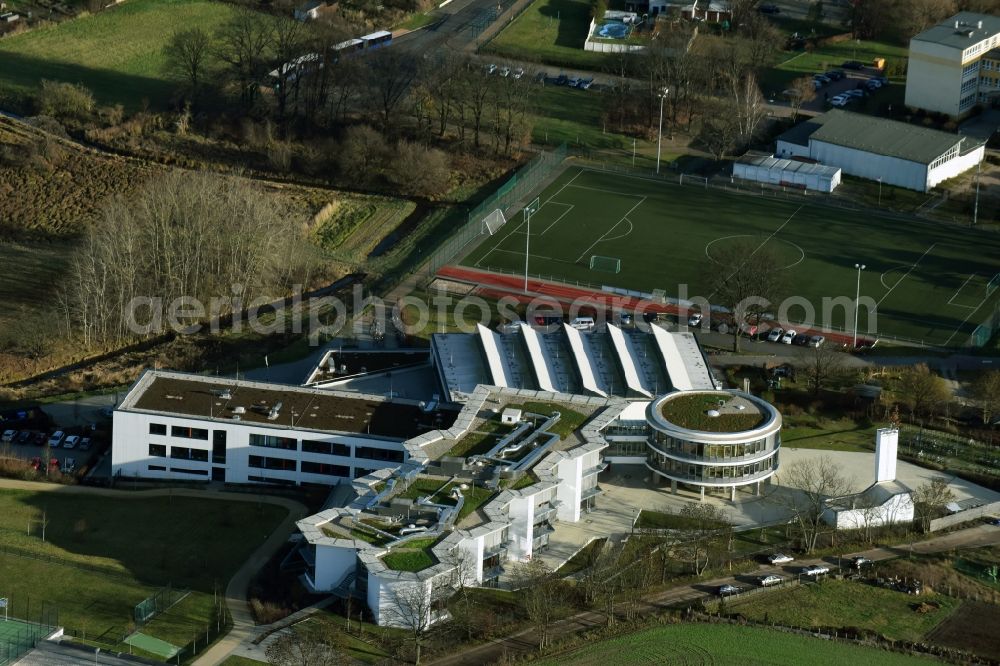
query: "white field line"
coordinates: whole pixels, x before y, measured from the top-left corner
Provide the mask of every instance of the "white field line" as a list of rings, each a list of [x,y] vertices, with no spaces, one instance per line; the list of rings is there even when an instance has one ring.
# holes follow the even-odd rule
[[[578,262],[589,253],[588,252],[599,243],[606,239],[607,236],[620,224],[624,221],[627,221],[629,215],[646,200],[646,196],[642,196],[641,200],[638,202],[631,208],[611,227],[599,238],[586,249],[575,261]]]
[[[968,278],[961,285],[947,302],[947,304],[956,307],[960,307],[972,309],[977,309],[976,307],[953,302],[954,300],[971,280],[972,278],[977,277],[977,274],[970,274]]]
[[[922,260],[936,245],[935,243],[928,247],[925,251],[910,267],[904,274],[882,297],[877,303],[876,306],[880,306],[883,301],[891,294],[893,290],[901,284],[917,266]]]
[[[758,251],[762,248],[786,226],[801,210],[806,204],[802,204],[774,231],[757,246],[745,259],[726,279],[727,281],[747,264]],[[712,292],[708,297],[709,302],[714,297],[716,292]]]

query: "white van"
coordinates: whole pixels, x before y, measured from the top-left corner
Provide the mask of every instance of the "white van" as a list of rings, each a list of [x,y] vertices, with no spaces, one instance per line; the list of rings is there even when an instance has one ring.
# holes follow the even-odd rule
[[[573,328],[580,330],[591,330],[594,328],[595,324],[593,317],[575,317],[570,324]]]

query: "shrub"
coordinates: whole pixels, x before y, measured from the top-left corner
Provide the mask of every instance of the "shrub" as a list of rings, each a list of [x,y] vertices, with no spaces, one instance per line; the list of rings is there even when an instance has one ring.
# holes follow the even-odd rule
[[[36,98],[36,107],[39,114],[63,118],[84,119],[92,113],[95,104],[93,94],[85,87],[80,84],[75,84],[43,80],[38,94]]]
[[[386,166],[386,176],[389,181],[397,186],[405,194],[433,197],[441,194],[447,190],[450,177],[450,167],[447,155],[440,150],[423,146],[403,140],[397,144],[395,154]]]

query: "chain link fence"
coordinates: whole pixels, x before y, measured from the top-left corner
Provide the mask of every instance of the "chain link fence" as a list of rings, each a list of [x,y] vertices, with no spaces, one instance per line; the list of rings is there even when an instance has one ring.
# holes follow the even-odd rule
[[[426,279],[431,279],[440,268],[455,259],[465,248],[485,234],[483,220],[492,212],[499,209],[508,217],[518,202],[523,200],[549,178],[561,166],[567,155],[566,145],[562,144],[554,150],[541,152],[482,202],[468,213],[466,223],[437,249],[425,265]]]

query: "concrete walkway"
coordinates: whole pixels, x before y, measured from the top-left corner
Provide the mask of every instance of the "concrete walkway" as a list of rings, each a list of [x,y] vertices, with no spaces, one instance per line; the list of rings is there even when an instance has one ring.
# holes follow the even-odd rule
[[[262,502],[283,507],[289,512],[284,519],[233,576],[226,587],[226,602],[233,620],[233,629],[225,636],[216,642],[193,663],[198,666],[214,666],[222,662],[244,640],[252,637],[254,623],[248,607],[247,595],[249,584],[253,577],[285,543],[294,530],[296,521],[307,515],[307,508],[297,501],[287,498],[253,494],[179,488],[162,488],[138,491],[130,491],[84,486],[62,485],[4,479],[0,479],[0,489],[112,497],[123,500],[170,496],[257,503]]]

